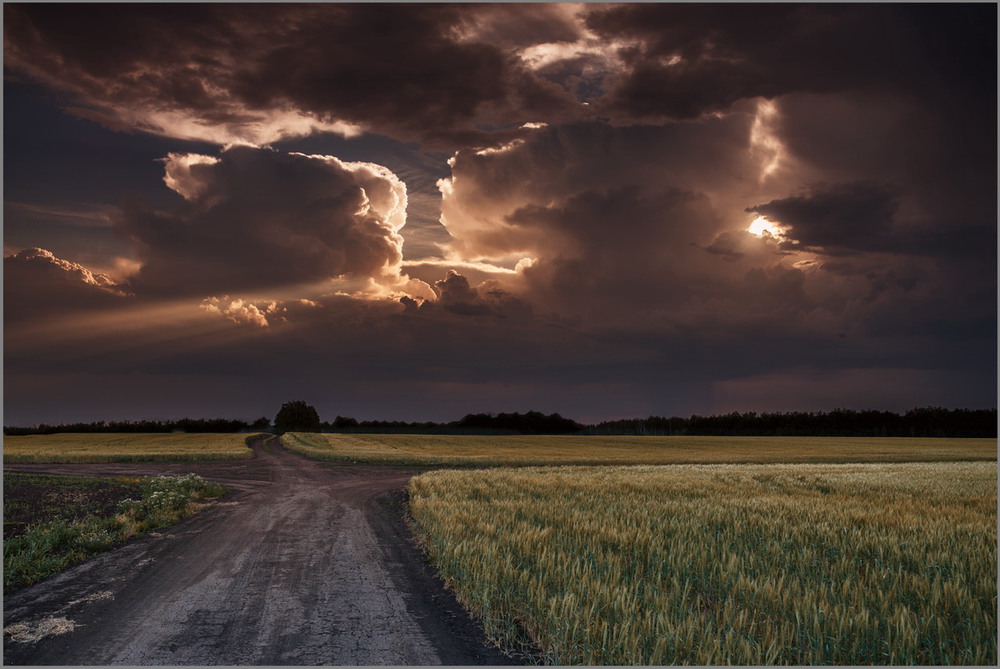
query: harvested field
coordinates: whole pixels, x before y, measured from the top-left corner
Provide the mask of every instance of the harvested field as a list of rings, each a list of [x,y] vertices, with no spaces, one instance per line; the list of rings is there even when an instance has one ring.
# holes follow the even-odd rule
[[[187,434],[181,433],[161,434],[82,434],[63,433],[48,435],[5,436],[3,443],[3,463],[90,463],[113,462],[166,462],[240,459],[254,457],[246,442],[259,435],[235,434]]]
[[[722,437],[700,436],[650,437],[598,436],[510,436],[324,434],[290,433],[281,438],[286,447],[314,459],[334,461],[353,461],[430,466],[446,465],[471,466],[672,464],[695,463],[805,463],[951,461],[997,460],[997,439],[981,439],[790,437]]]

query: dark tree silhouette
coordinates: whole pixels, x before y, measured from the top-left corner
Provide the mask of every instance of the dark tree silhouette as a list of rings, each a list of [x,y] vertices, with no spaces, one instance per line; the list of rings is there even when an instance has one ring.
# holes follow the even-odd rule
[[[284,403],[275,418],[274,423],[275,430],[279,435],[288,432],[320,432],[320,420],[316,409],[301,400]]]

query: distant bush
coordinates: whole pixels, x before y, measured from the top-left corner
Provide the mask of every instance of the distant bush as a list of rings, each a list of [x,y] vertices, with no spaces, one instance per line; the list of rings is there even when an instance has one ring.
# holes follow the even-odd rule
[[[275,430],[279,435],[288,432],[319,432],[321,425],[317,410],[303,401],[297,400],[283,404],[275,418],[274,423]]]

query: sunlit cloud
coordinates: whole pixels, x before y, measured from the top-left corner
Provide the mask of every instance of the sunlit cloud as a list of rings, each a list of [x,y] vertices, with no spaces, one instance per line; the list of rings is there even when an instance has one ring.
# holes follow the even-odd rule
[[[785,157],[785,149],[776,128],[780,118],[779,109],[774,101],[761,98],[758,102],[750,136],[750,151],[760,162],[759,182],[763,182],[776,173],[782,165]]]
[[[131,282],[137,291],[156,294],[238,295],[257,289],[336,280],[347,284],[350,292],[371,292],[373,288],[394,289],[406,280],[400,274],[407,199],[405,184],[385,166],[364,162],[346,162],[332,156],[291,153],[235,145],[215,156],[171,153],[165,160],[165,183],[186,198],[186,203],[169,213],[136,206],[124,210],[117,228],[135,244],[141,268]]]
[[[209,312],[220,314],[238,324],[250,324],[260,327],[268,327],[270,318],[279,317],[280,311],[277,302],[271,301],[259,304],[250,303],[240,299],[231,299],[227,296],[220,298],[206,298],[199,307]]]
[[[56,272],[66,273],[68,280],[74,280],[84,284],[96,287],[111,293],[120,295],[125,294],[123,287],[106,274],[94,272],[83,265],[59,258],[49,251],[41,248],[31,248],[19,252],[9,257],[5,257],[5,262],[9,262],[25,264],[33,264],[41,268],[47,267]]]
[[[657,3],[399,4],[390,11],[366,3],[94,4],[7,3],[4,18],[10,118],[5,211],[5,360],[18,372],[6,381],[23,416],[40,417],[52,397],[53,370],[76,375],[67,398],[116,373],[123,379],[106,404],[128,406],[130,374],[147,389],[172,374],[171,397],[211,408],[221,386],[270,402],[293,387],[314,393],[342,415],[454,419],[461,410],[555,409],[551,397],[571,397],[570,416],[751,409],[756,398],[779,398],[773,409],[826,408],[844,398],[878,399],[880,385],[921,387],[892,393],[892,402],[936,401],[936,382],[950,390],[943,398],[995,398],[996,281],[995,7],[984,5],[731,5]],[[965,380],[975,393],[950,392]]]
[[[364,131],[360,125],[341,120],[323,121],[311,115],[295,110],[273,109],[262,111],[234,105],[228,113],[234,119],[221,122],[209,121],[191,110],[166,110],[139,106],[91,108],[76,107],[69,110],[75,115],[100,122],[108,127],[126,130],[136,129],[156,135],[190,141],[206,142],[222,146],[241,145],[262,146],[317,133],[332,133],[348,138],[359,136]]]
[[[189,154],[169,153],[167,157],[163,159],[165,166],[164,183],[187,200],[194,200],[201,196],[210,187],[209,183],[192,175],[192,168],[199,165],[216,165],[219,161],[219,157],[196,154]]]

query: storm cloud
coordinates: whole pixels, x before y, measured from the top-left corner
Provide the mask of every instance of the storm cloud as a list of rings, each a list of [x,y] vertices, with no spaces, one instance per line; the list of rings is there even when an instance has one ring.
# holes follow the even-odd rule
[[[663,6],[636,3],[594,8],[585,19],[588,27],[603,38],[623,42],[620,52],[625,65],[609,84],[605,104],[609,112],[624,113],[634,117],[688,119],[728,109],[739,100],[806,92],[821,93],[862,90],[923,95],[946,83],[950,88],[978,96],[984,92],[971,83],[989,75],[995,60],[995,31],[980,9],[967,5],[950,10],[930,5],[746,5],[678,4]],[[963,34],[969,37],[957,44],[943,35]]]
[[[345,163],[333,157],[285,154],[265,149],[232,147],[215,156],[172,154],[165,160],[165,184],[185,199],[173,212],[164,212],[136,205],[124,208],[116,229],[134,243],[142,268],[132,280],[136,292],[214,294],[265,288],[276,288],[343,278],[363,288],[368,282],[391,285],[399,282],[403,239],[399,232],[406,222],[406,186],[385,167],[368,163]]]
[[[489,35],[494,19],[506,32],[527,24],[533,33],[557,39],[569,36],[551,9],[527,7],[516,13],[500,8],[474,8],[445,5],[284,4],[248,5],[235,12],[220,5],[202,5],[181,13],[162,5],[5,6],[5,65],[74,93],[77,100],[73,112],[117,128],[132,128],[176,137],[214,141],[265,143],[321,130],[352,136],[370,130],[405,139],[439,141],[480,135],[479,125],[513,123],[525,113],[544,118],[574,105],[564,89],[530,73],[517,57],[495,45],[474,39],[477,34]]]
[[[538,409],[583,420],[738,410],[826,410],[841,407],[904,410],[921,403],[988,408],[996,403],[996,7],[992,5],[460,4],[35,5],[5,4],[5,107],[12,109],[5,182],[5,407],[14,422],[226,413],[254,418],[297,396],[311,401],[324,417],[451,420],[466,412]]]
[[[893,218],[899,205],[897,191],[879,184],[856,182],[848,184],[837,184],[813,187],[808,194],[794,196],[751,207],[747,211],[761,214],[770,220],[789,226],[787,236],[805,248],[830,253],[858,250],[893,250]]]

